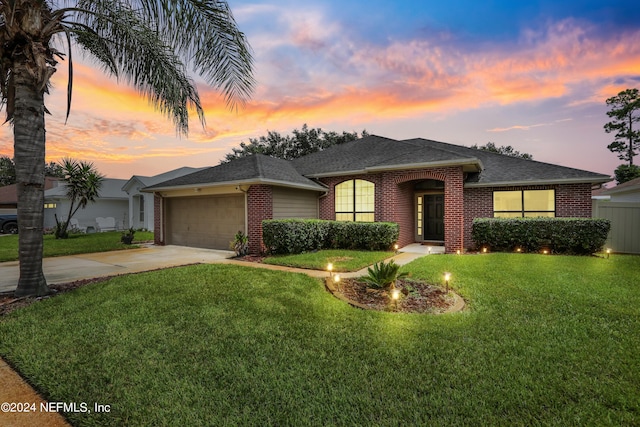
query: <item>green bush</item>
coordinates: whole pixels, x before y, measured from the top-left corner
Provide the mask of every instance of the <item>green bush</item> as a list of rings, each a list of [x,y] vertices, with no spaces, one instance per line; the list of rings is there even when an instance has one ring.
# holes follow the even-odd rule
[[[392,260],[387,263],[383,261],[379,262],[368,268],[368,275],[360,278],[363,281],[368,284],[369,287],[373,289],[378,289],[389,290],[395,283],[399,279],[406,277],[409,274],[405,272],[399,273],[400,266]]]
[[[265,220],[262,224],[263,243],[269,252],[275,254],[293,254],[328,248],[339,249],[374,250],[388,250],[397,241],[399,234],[399,226],[395,223],[382,222],[376,223],[348,222],[329,221],[325,220],[283,219],[285,220]]]
[[[477,218],[473,220],[472,238],[477,247],[488,247],[495,251],[512,251],[518,248],[530,252],[537,252],[547,249],[554,253],[586,255],[598,252],[604,245],[610,229],[610,222],[604,219],[584,218],[540,218]]]

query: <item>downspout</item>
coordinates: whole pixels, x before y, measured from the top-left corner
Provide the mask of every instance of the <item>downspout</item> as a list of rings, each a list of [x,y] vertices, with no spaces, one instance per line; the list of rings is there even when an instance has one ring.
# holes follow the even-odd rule
[[[247,186],[239,185],[237,187],[236,185],[236,190],[240,191],[245,194],[244,195],[244,227],[245,225],[244,234],[248,236],[248,191],[250,187],[251,186]]]

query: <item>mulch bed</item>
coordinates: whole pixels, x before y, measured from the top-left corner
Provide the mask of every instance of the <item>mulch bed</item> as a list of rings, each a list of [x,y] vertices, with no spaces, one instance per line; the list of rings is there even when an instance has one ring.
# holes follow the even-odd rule
[[[443,288],[419,281],[406,279],[397,280],[396,287],[402,292],[397,302],[392,301],[388,292],[369,289],[367,284],[356,279],[343,279],[336,291],[350,301],[356,303],[364,308],[382,311],[388,311],[408,313],[427,313],[436,314],[445,312],[455,304],[455,298],[451,294],[447,294]]]

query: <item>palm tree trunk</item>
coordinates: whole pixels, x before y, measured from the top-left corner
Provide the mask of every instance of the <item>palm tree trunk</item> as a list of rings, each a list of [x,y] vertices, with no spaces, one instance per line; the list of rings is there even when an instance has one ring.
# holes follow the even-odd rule
[[[14,69],[15,88],[14,133],[14,156],[18,197],[19,253],[20,276],[15,296],[33,295],[42,296],[50,293],[42,268],[43,252],[44,188],[45,143],[44,90],[26,61],[16,61]]]

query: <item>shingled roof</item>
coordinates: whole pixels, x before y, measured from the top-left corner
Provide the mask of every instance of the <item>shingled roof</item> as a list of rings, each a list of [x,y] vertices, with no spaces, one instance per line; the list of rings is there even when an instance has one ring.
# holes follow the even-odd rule
[[[282,159],[275,158],[260,154],[255,154],[222,164],[156,184],[145,188],[145,190],[161,190],[176,189],[181,187],[227,185],[254,184],[260,183],[278,185],[311,190],[326,191],[324,187],[298,173],[290,162]]]
[[[594,184],[607,182],[612,179],[607,175],[531,160],[524,159],[476,149],[430,140],[419,138],[403,141],[418,146],[449,150],[463,157],[473,155],[482,163],[482,170],[476,173],[469,174],[465,182],[465,187],[495,186],[506,185],[557,184],[562,183],[583,183],[588,182]]]
[[[373,135],[364,138],[335,146],[291,161],[274,158],[259,154],[252,155],[148,187],[145,190],[162,190],[193,186],[263,183],[322,191],[324,187],[309,178],[372,173],[389,170],[415,169],[442,166],[462,166],[466,174],[465,187],[529,185],[571,183],[587,183],[596,184],[611,181],[609,176],[601,174],[552,164],[518,158],[452,144],[419,138],[400,141]]]

